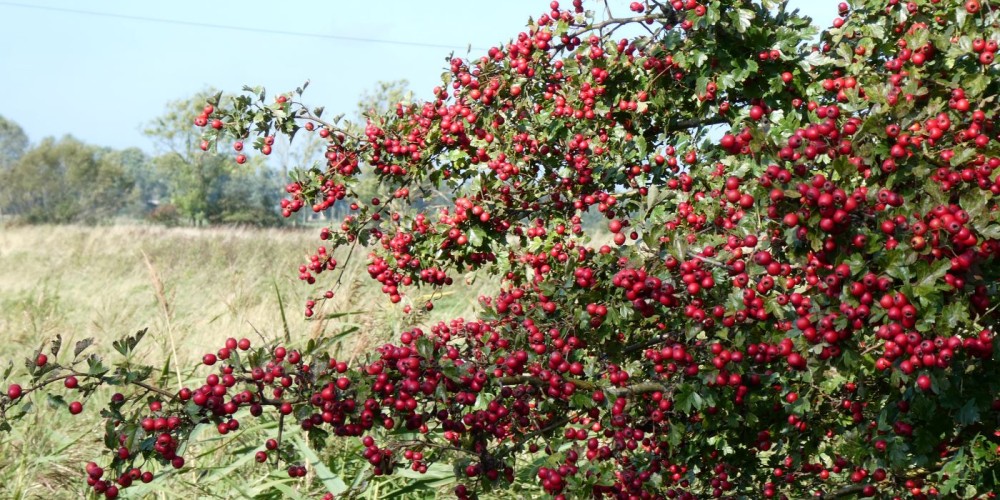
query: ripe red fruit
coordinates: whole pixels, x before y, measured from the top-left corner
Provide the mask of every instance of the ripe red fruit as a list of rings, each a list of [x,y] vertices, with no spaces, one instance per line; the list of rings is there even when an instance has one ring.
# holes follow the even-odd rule
[[[83,407],[82,403],[78,401],[74,401],[69,404],[68,408],[70,413],[74,415],[78,414],[82,412]]]
[[[783,219],[784,224],[789,227],[793,227],[798,226],[799,222],[799,218],[796,213],[792,212],[785,215]]]
[[[8,388],[7,395],[11,400],[15,400],[21,397],[22,393],[22,387],[17,384],[11,384]]]
[[[968,13],[973,14],[978,13],[981,7],[979,0],[968,0],[965,4],[965,8]]]
[[[245,164],[247,160],[247,159],[246,155],[242,154],[240,154],[236,156],[236,162],[239,164]]]
[[[37,367],[42,367],[46,365],[48,361],[48,356],[43,353],[39,353],[36,359],[36,363],[35,363]]]
[[[923,374],[918,376],[916,382],[918,388],[923,391],[927,391],[931,389],[932,385],[931,379],[927,374]]]
[[[807,363],[804,357],[797,353],[794,352],[788,355],[787,361],[790,367],[794,369],[800,370],[805,368]]]
[[[73,389],[77,387],[78,385],[78,379],[74,376],[68,376],[64,381],[64,386],[69,389]]]

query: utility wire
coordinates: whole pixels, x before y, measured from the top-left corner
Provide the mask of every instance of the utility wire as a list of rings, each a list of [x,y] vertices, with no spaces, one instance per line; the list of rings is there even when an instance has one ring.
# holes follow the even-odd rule
[[[346,41],[429,48],[469,50],[473,49],[485,51],[485,48],[469,46],[461,47],[453,45],[359,37],[314,33],[299,32],[260,28],[253,28],[237,26],[158,18],[92,11],[0,1],[0,6],[18,7],[27,9],[51,11],[83,15],[148,22],[205,28],[230,30],[278,35],[328,39]]]

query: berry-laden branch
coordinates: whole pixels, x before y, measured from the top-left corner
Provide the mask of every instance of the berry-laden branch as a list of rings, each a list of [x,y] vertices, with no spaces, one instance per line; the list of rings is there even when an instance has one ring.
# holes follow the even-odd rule
[[[319,232],[322,244],[297,271],[309,285],[341,280],[349,259],[367,258],[365,270],[394,304],[423,286],[432,289],[425,311],[456,281],[476,273],[494,277],[497,289],[479,298],[475,316],[419,326],[349,363],[329,360],[320,349],[226,347],[202,362],[214,372],[186,393],[138,417],[119,408],[111,441],[127,449],[110,466],[122,474],[138,452],[172,464],[177,444],[196,422],[212,422],[223,435],[239,427],[242,411],[285,423],[313,440],[360,439],[372,479],[406,468],[421,474],[433,463],[453,465],[459,478],[451,494],[466,499],[496,487],[523,487],[526,496],[636,498],[800,498],[831,495],[943,497],[1000,490],[994,477],[974,471],[997,468],[999,451],[983,423],[994,422],[1000,409],[996,298],[1000,276],[999,111],[985,104],[997,101],[994,29],[998,14],[975,1],[907,2],[864,0],[836,5],[838,17],[817,43],[808,18],[753,2],[631,2],[632,16],[614,15],[595,23],[581,0],[566,8],[553,1],[523,32],[474,59],[451,58],[442,82],[424,101],[398,105],[352,134],[342,133],[286,94],[270,98],[262,91],[210,103],[195,123],[206,128],[206,142],[248,140],[266,155],[276,134],[314,133],[326,141],[325,164],[296,173],[281,207],[283,215],[339,208],[349,215]],[[287,445],[268,440],[258,460],[280,455],[293,478],[304,474]],[[417,193],[443,193],[443,206],[432,206]],[[308,298],[306,313],[334,293],[326,287],[320,298]],[[159,447],[136,451],[133,443],[150,437]],[[377,191],[359,200],[361,182]],[[946,459],[948,468],[920,469]]]

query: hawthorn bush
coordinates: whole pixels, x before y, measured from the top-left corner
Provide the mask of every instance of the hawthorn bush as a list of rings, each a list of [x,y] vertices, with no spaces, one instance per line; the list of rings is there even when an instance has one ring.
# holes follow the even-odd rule
[[[332,360],[321,342],[299,350],[232,339],[204,358],[205,381],[176,393],[145,383],[149,370],[65,364],[30,360],[31,386],[10,385],[0,407],[8,419],[29,393],[58,381],[75,390],[107,383],[130,387],[105,409],[110,457],[87,466],[88,483],[109,497],[150,474],[135,463],[186,465],[180,450],[197,424],[211,423],[224,435],[249,416],[280,415],[281,425],[319,442],[336,438],[360,440],[374,476],[447,463],[460,481],[452,493],[463,499],[525,481],[558,498],[995,497],[1000,487],[1000,370],[995,333],[1000,244],[997,113],[999,9],[979,0],[861,0],[837,6],[839,17],[818,39],[808,20],[775,1],[632,1],[629,12],[597,17],[576,0],[568,7],[555,2],[513,40],[471,60],[454,57],[430,101],[400,105],[353,134],[299,101],[302,89],[270,99],[262,89],[249,89],[222,110],[217,97],[194,122],[206,128],[204,148],[232,144],[237,164],[246,161],[243,142],[267,153],[276,134],[316,133],[327,140],[326,164],[299,172],[282,204],[285,215],[346,204],[353,214],[319,233],[322,245],[298,271],[303,282],[328,284],[305,304],[307,317],[336,292],[346,260],[367,254],[369,272],[392,302],[402,302],[410,286],[443,289],[474,271],[500,277],[498,295],[480,298],[481,314],[406,331],[362,360]],[[256,456],[261,463],[283,460],[291,477],[306,473],[287,447],[275,440]],[[352,189],[361,173],[378,177],[383,198],[357,199]],[[414,209],[428,185],[450,195],[451,206],[430,210]],[[583,226],[584,214],[604,217],[608,233]],[[135,337],[115,344],[127,355]]]

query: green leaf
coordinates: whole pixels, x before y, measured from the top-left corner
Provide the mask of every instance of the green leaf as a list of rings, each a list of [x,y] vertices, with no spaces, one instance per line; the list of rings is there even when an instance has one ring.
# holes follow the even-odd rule
[[[468,237],[468,241],[471,246],[475,248],[479,248],[483,245],[485,233],[480,228],[474,227],[469,230]]]
[[[297,435],[293,435],[292,441],[295,445],[297,450],[301,453],[305,460],[309,462],[316,474],[316,477],[322,482],[325,489],[330,493],[337,495],[347,490],[348,487],[341,477],[333,474],[327,466],[312,448]]]
[[[678,410],[687,413],[691,412],[693,410],[700,410],[704,405],[704,399],[691,384],[683,384],[675,398],[675,405]]]
[[[932,292],[936,289],[937,285],[941,283],[941,280],[951,267],[951,264],[949,260],[942,260],[936,264],[933,270],[922,279],[913,287],[917,295],[921,295]]]
[[[68,405],[65,400],[61,395],[57,395],[50,393],[46,393],[46,399],[48,404],[51,408],[58,409],[67,407]]]
[[[957,167],[963,165],[972,158],[976,156],[977,152],[974,148],[963,148],[955,155],[951,158],[949,163],[953,167]]]
[[[990,224],[979,231],[981,235],[985,238],[990,239],[1000,239],[1000,224]]]
[[[117,341],[114,341],[112,345],[119,353],[125,356],[132,352],[147,332],[148,329],[139,330],[135,335],[125,337]]]
[[[729,15],[737,29],[738,33],[743,33],[752,25],[752,21],[755,17],[755,13],[753,11],[746,9],[737,9],[733,11],[730,11]]]
[[[108,372],[108,368],[104,367],[101,359],[99,356],[92,354],[87,358],[88,368],[88,375],[97,376],[101,376]]]
[[[650,210],[659,202],[660,194],[658,186],[655,184],[649,187],[646,200],[646,205],[647,211]]]
[[[418,354],[426,360],[430,360],[433,359],[433,341],[425,336],[420,336],[415,341],[416,347]]]
[[[647,153],[648,149],[647,141],[641,135],[634,137],[633,141],[637,148],[640,155],[644,155]]]
[[[976,422],[980,420],[980,415],[978,407],[975,400],[971,399],[965,403],[956,416],[956,419],[959,424],[966,426]]]

